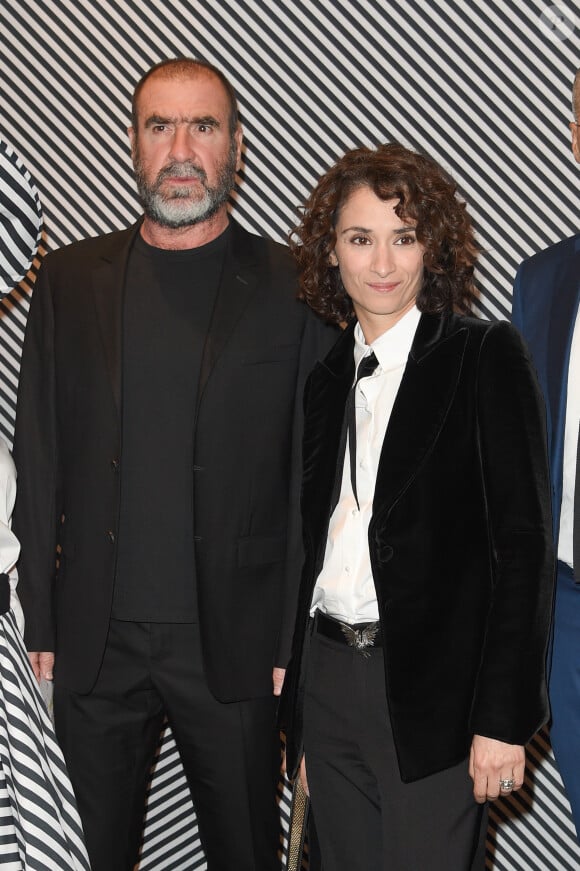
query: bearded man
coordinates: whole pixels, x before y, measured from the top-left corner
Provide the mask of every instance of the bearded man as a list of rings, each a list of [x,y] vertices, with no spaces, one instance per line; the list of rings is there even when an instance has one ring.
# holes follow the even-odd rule
[[[148,70],[135,89],[129,139],[144,216],[130,229],[77,243],[46,256],[35,287],[23,351],[15,444],[20,489],[14,525],[22,544],[20,587],[26,618],[26,642],[37,678],[53,679],[56,726],[78,801],[93,871],[128,871],[137,859],[149,770],[164,717],[169,718],[195,803],[202,842],[211,871],[269,871],[278,868],[279,825],[275,796],[280,761],[274,709],[290,647],[289,631],[301,555],[296,516],[302,386],[313,362],[335,336],[296,297],[295,273],[285,248],[247,233],[228,217],[227,204],[240,160],[242,136],[234,90],[219,69],[194,59],[171,59]]]

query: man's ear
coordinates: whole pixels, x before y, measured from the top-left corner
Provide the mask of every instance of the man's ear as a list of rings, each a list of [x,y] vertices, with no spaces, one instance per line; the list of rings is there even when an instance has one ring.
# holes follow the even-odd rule
[[[576,161],[580,163],[580,144],[578,134],[578,126],[576,122],[570,122],[571,140],[571,146],[574,157]]]
[[[131,151],[131,155],[133,155],[135,147],[135,132],[133,127],[129,126],[127,129],[127,134],[129,139]]]
[[[238,126],[234,135],[234,140],[236,143],[236,171],[239,171],[242,167],[242,155],[243,133],[243,129],[240,123],[238,123]]]

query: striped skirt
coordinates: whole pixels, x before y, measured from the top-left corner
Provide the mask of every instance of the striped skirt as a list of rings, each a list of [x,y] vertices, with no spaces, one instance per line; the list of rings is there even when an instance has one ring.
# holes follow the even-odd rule
[[[79,815],[61,751],[56,742],[51,722],[29,663],[27,654],[12,611],[0,614],[0,866],[6,871],[90,871]]]

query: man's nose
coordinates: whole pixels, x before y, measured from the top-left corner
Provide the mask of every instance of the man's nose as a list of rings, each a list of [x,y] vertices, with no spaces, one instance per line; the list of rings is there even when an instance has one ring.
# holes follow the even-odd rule
[[[181,126],[177,125],[173,134],[170,151],[170,156],[179,161],[190,159],[195,153],[195,146],[193,138],[190,134],[186,126]]]

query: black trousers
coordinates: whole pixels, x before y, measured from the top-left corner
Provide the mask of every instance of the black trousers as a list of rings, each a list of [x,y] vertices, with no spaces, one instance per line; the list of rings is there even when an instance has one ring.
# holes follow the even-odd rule
[[[219,703],[208,690],[203,673],[198,625],[137,623],[113,620],[100,674],[92,692],[83,696],[60,686],[56,672],[54,700],[56,729],[77,799],[93,871],[130,871],[136,861],[142,830],[146,789],[151,765],[165,714],[171,724],[197,813],[200,836],[210,871],[278,871],[280,831],[276,794],[280,765],[280,746],[275,724],[275,698],[270,697],[227,704]],[[158,868],[171,867],[171,848]]]
[[[307,775],[324,871],[469,871],[484,868],[487,808],[474,801],[467,760],[452,768],[410,784],[401,782],[387,708],[382,650],[373,647],[367,659],[349,647],[314,632],[311,645],[304,713],[304,739]]]

